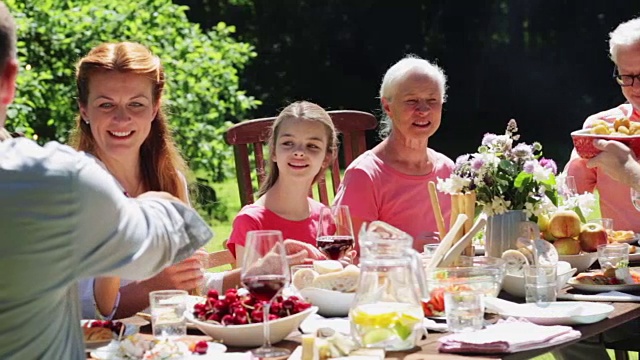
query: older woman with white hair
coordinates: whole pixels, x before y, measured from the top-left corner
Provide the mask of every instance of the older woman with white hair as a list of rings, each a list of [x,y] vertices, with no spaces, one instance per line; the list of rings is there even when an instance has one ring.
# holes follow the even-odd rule
[[[437,228],[431,205],[427,183],[438,178],[448,178],[455,166],[452,160],[429,147],[429,139],[440,128],[442,109],[446,96],[446,77],[442,69],[429,61],[413,56],[407,56],[389,68],[384,76],[380,89],[380,102],[385,115],[381,127],[382,142],[353,161],[347,169],[334,202],[338,205],[349,205],[355,231],[359,230],[362,223],[380,220],[388,223],[410,234],[415,239],[414,245],[418,250],[424,243],[433,242],[433,235]],[[449,218],[451,204],[449,196],[442,194],[439,199],[444,217]]]
[[[609,45],[611,58],[614,63],[613,77],[620,86],[623,95],[627,102],[614,108],[589,116],[583,124],[583,128],[589,128],[602,121],[613,124],[616,119],[627,118],[631,121],[640,121],[640,18],[636,18],[619,25],[610,35]],[[567,165],[567,174],[575,177],[578,193],[591,192],[597,189],[600,196],[600,205],[602,217],[613,218],[615,229],[640,231],[640,214],[631,203],[629,186],[616,180],[602,167],[588,168],[585,159],[580,159],[574,151],[570,161]]]

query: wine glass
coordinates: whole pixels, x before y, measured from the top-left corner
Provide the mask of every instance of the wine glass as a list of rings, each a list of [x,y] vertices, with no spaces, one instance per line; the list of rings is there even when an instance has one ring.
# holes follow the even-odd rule
[[[267,358],[287,356],[291,353],[288,349],[273,347],[270,341],[269,312],[271,303],[278,293],[290,283],[290,272],[287,260],[281,232],[276,230],[257,230],[248,232],[245,247],[241,277],[242,284],[247,288],[251,295],[263,303],[263,345],[259,348],[252,350],[253,355],[259,358]]]
[[[578,192],[574,176],[567,175],[560,179],[560,183],[558,188],[561,195],[565,202],[570,198],[577,195]]]
[[[640,211],[640,192],[636,190],[633,187],[632,189],[631,187],[630,192],[631,201],[636,210]]]
[[[348,251],[354,249],[354,239],[353,228],[348,206],[344,205],[339,205],[329,208],[322,208],[320,213],[317,236],[317,246],[329,259],[336,260],[342,259]]]

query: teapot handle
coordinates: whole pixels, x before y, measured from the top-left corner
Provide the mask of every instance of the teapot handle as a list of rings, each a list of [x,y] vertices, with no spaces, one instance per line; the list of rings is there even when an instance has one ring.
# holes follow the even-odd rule
[[[426,279],[426,275],[421,256],[416,250],[411,248],[405,250],[407,254],[411,259],[411,263],[412,273],[414,274],[420,288],[420,292],[419,296],[421,301],[427,302],[430,298],[430,293],[429,295]]]

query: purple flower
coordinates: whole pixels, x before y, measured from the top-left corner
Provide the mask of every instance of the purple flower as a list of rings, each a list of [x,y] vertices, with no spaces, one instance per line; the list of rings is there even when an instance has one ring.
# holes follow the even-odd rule
[[[540,165],[545,168],[550,169],[555,176],[557,173],[557,166],[554,160],[550,159],[542,158],[540,161]]]
[[[532,150],[530,146],[524,143],[518,143],[512,150],[513,155],[517,158],[525,159],[530,158],[533,156]]]
[[[485,162],[483,159],[479,158],[475,158],[472,162],[472,166],[471,164],[473,170],[477,171],[479,170],[484,166]]]
[[[492,133],[486,133],[483,138],[482,141],[482,145],[484,146],[488,146],[492,144],[495,140],[497,137],[497,135]]]
[[[536,163],[537,162],[533,160],[529,160],[525,162],[523,166],[523,170],[528,173],[532,174],[534,171]]]
[[[465,154],[458,157],[455,162],[456,167],[459,167],[466,164],[469,160],[470,156],[469,154]]]

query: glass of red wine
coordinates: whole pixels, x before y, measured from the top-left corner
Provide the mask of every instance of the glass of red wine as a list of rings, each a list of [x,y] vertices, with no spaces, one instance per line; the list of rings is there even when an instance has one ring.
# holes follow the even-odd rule
[[[354,236],[352,223],[348,206],[344,205],[340,205],[329,208],[322,208],[320,213],[317,236],[317,246],[329,259],[336,260],[342,259],[348,251],[354,249]]]
[[[269,358],[287,356],[291,353],[288,349],[273,347],[270,340],[269,313],[271,302],[281,290],[290,283],[290,272],[281,232],[276,230],[248,231],[246,240],[241,277],[242,283],[251,294],[263,303],[263,332],[264,338],[262,347],[252,350],[253,355],[259,358]]]

